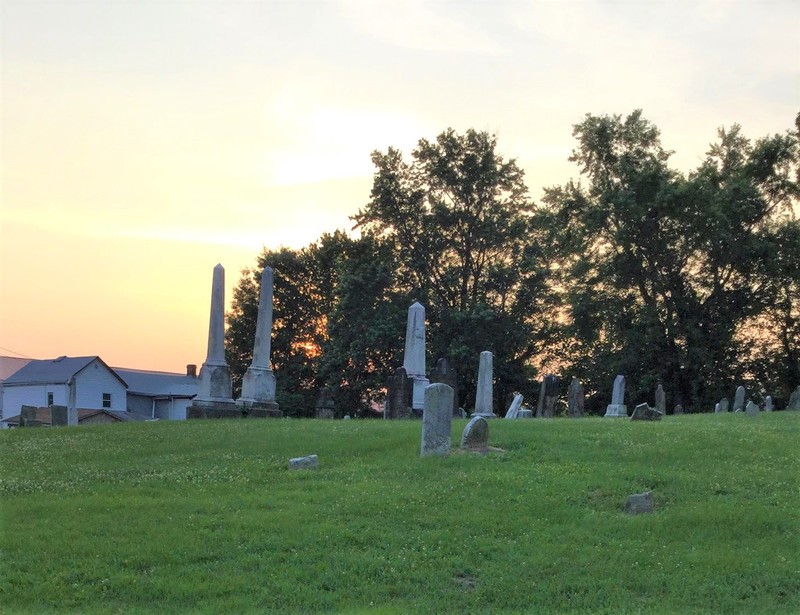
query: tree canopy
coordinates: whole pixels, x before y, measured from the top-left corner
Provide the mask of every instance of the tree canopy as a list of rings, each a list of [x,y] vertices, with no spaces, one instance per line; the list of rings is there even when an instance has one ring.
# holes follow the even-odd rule
[[[587,116],[573,128],[576,145],[571,157],[581,178],[547,189],[540,205],[532,202],[517,162],[499,154],[496,137],[485,132],[444,130],[434,141],[420,140],[408,159],[394,147],[372,153],[375,172],[369,201],[352,217],[360,237],[337,231],[300,250],[263,251],[255,269],[243,272],[228,320],[228,359],[239,378],[249,362],[258,293],[258,272],[267,263],[275,269],[273,353],[280,402],[290,415],[311,415],[318,388],[331,386],[340,411],[370,415],[381,401],[389,374],[402,363],[406,310],[417,299],[426,306],[429,365],[444,355],[459,372],[460,400],[473,404],[478,356],[485,349],[495,353],[496,412],[502,414],[509,394],[518,390],[533,400],[543,368],[585,380],[588,410],[601,413],[616,373],[626,374],[629,399],[646,401],[661,381],[671,402],[697,411],[706,410],[741,381],[760,393],[783,399],[800,383],[800,263],[800,228],[796,215],[800,176],[797,130],[750,141],[738,125],[720,130],[698,168],[685,175],[669,167],[671,153],[662,147],[659,130],[637,110],[628,115]]]

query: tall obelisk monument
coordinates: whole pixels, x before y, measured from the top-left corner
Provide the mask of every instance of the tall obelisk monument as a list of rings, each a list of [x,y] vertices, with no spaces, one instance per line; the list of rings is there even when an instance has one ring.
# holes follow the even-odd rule
[[[430,383],[426,375],[425,338],[425,309],[418,301],[409,307],[408,314],[403,365],[408,377],[413,380],[412,409],[422,411],[424,407],[425,389]]]
[[[255,417],[282,416],[275,398],[276,388],[276,382],[274,374],[270,367],[271,343],[271,332],[273,316],[273,270],[267,266],[262,272],[257,321],[252,363],[243,377],[242,394],[236,403],[249,415]]]
[[[232,397],[232,384],[230,371],[225,359],[224,344],[224,268],[218,263],[213,270],[211,303],[207,357],[201,368],[198,393],[187,412],[187,418],[222,418],[240,416],[241,412],[236,406]]]

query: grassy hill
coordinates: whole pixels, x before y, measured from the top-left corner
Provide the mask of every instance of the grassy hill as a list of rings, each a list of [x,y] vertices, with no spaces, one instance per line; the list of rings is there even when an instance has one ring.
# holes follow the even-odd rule
[[[161,422],[74,428],[12,430],[0,433],[0,608],[1,612],[246,613],[800,613],[800,413],[778,412],[751,418],[744,415],[686,415],[648,424],[609,419],[492,421],[489,444],[505,450],[484,455],[455,453],[448,458],[418,458],[421,422],[277,420]],[[632,517],[621,513],[627,494],[653,490],[657,512]],[[320,470],[289,472],[288,457],[318,453]],[[466,420],[452,425],[456,445]]]

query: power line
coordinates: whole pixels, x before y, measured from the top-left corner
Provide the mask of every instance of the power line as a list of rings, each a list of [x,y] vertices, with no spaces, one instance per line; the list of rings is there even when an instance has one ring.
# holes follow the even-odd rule
[[[18,355],[21,357],[29,359],[34,360],[34,358],[24,354],[7,348],[1,347],[0,346],[0,350]]]

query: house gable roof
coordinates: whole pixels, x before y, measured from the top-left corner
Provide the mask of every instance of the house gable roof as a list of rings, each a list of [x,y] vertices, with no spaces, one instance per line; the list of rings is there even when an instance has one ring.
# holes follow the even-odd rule
[[[155,397],[163,396],[180,397],[194,397],[198,392],[199,378],[180,373],[176,373],[142,370],[122,368],[112,368],[129,386],[129,393]]]
[[[63,356],[56,359],[40,360],[32,360],[4,381],[4,386],[51,384],[66,384],[77,374],[95,361],[97,361],[104,367],[127,389],[127,383],[98,356],[78,357],[69,357]]]
[[[31,361],[33,359],[5,356],[0,356],[0,382],[2,382],[14,374]]]

